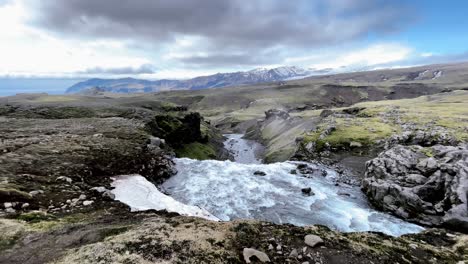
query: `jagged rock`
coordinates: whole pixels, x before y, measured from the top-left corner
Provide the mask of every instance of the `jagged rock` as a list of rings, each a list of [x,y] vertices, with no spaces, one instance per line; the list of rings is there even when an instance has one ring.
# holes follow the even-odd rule
[[[348,114],[355,115],[362,111],[366,109],[365,107],[352,107],[344,109],[343,108],[342,112]]]
[[[106,190],[102,195],[103,198],[106,198],[110,200],[114,200],[115,198],[115,194],[108,190]]]
[[[324,242],[323,241],[320,237],[319,237],[315,235],[306,235],[304,239],[305,240],[305,244],[311,247],[314,247]]]
[[[165,143],[163,139],[161,139],[158,137],[150,137],[150,145],[154,146],[155,147],[159,147]]]
[[[292,258],[297,258],[299,255],[297,250],[295,249],[294,249],[290,252],[289,257]]]
[[[68,183],[72,183],[72,179],[68,177],[64,176],[60,176],[56,178],[56,181],[63,181]]]
[[[468,148],[466,144],[457,146],[446,146],[438,145],[426,148],[419,146],[404,146],[398,145],[382,153],[376,158],[367,162],[363,190],[373,204],[380,208],[393,213],[401,217],[427,225],[436,226],[445,226],[464,231],[468,230],[468,204],[467,200],[468,186]],[[428,153],[433,157],[427,157]]]
[[[320,116],[322,118],[328,117],[329,116],[333,114],[334,112],[332,110],[328,109],[325,109],[321,111]]]
[[[254,256],[260,261],[265,263],[266,262],[270,262],[270,260],[268,256],[265,253],[252,248],[244,248],[243,251],[243,256],[246,263],[251,263],[251,262],[250,258]]]
[[[277,109],[271,109],[265,112],[266,119],[272,118],[289,119],[290,117],[290,115],[285,111]]]
[[[266,176],[266,173],[262,171],[255,171],[253,174],[257,176]]]

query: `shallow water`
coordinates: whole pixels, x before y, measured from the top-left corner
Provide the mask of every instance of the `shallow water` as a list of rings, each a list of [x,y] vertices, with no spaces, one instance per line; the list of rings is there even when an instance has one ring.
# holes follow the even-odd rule
[[[337,230],[346,232],[357,231],[378,231],[397,236],[408,233],[416,233],[422,231],[422,227],[401,220],[391,215],[374,210],[369,206],[365,197],[357,187],[342,185],[336,187],[333,179],[338,176],[335,171],[313,164],[307,163],[318,171],[327,170],[327,176],[321,176],[321,173],[307,177],[301,174],[290,174],[291,170],[296,169],[298,163],[292,162],[283,162],[271,164],[257,164],[260,162],[252,152],[254,148],[251,142],[245,142],[240,135],[229,135],[230,140],[235,139],[231,144],[231,149],[239,150],[235,156],[237,162],[208,160],[202,161],[183,158],[175,159],[178,174],[172,177],[161,186],[165,191],[178,201],[203,208],[221,220],[230,220],[242,218],[250,218],[264,220],[279,223],[288,223],[299,225],[321,224]],[[304,195],[300,190],[309,186],[315,194],[310,196]],[[257,171],[266,172],[265,176],[253,175]]]
[[[239,163],[248,164],[261,164],[263,159],[258,158],[257,154],[261,151],[262,147],[260,144],[253,140],[242,139],[243,134],[228,134],[224,135],[227,139],[224,143],[224,147],[231,153],[234,158],[235,162]]]

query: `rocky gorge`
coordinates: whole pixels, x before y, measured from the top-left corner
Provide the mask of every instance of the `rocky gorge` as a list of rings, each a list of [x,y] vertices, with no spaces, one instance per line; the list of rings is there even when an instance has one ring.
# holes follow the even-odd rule
[[[250,143],[246,143],[229,154],[221,132],[199,114],[192,113],[182,106],[144,100],[126,99],[91,98],[85,106],[81,100],[67,102],[50,96],[29,96],[25,99],[3,101],[0,108],[0,127],[1,145],[0,157],[2,217],[0,224],[0,263],[255,263],[268,261],[275,263],[402,263],[457,263],[467,258],[466,216],[466,147],[458,137],[418,132],[415,125],[401,124],[418,135],[396,130],[394,136],[379,125],[364,135],[385,133],[385,138],[353,138],[347,141],[334,139],[344,126],[353,129],[357,120],[366,130],[372,118],[391,120],[397,115],[385,117],[369,108],[357,110],[320,110],[310,118],[298,117],[297,113],[271,110],[259,126],[247,130],[253,135],[262,135],[265,148],[257,153],[274,153],[271,160],[291,155],[297,160],[320,161],[316,167],[299,163],[246,164],[239,166],[233,162],[212,160],[236,159]],[[281,207],[252,217],[233,217],[220,222],[156,210],[130,211],[131,207],[117,200],[113,177],[138,174],[153,185],[168,188],[165,193],[189,204],[169,189],[179,176],[187,175],[187,188],[197,187],[219,202],[237,201],[237,194],[215,189],[213,193],[204,191],[213,186],[239,186],[232,190],[238,193],[257,184],[271,190],[282,185],[267,185],[282,180],[295,186],[284,185],[289,201],[316,201],[327,190],[327,202],[332,198],[347,204],[361,194],[356,187],[362,179],[364,192],[374,206],[409,221],[422,224],[427,230],[392,236],[382,233],[382,229],[339,229],[328,224],[341,218],[337,205],[329,206],[336,210],[328,221],[300,224],[290,221],[276,221],[266,217],[276,211],[281,218],[294,212],[281,213]],[[344,149],[351,155],[361,154],[370,160],[362,168],[365,175],[350,182],[345,179],[358,169],[348,171],[346,162],[340,161]],[[204,188],[202,182],[214,166],[218,166],[216,180],[228,180],[231,174],[241,184],[210,182]],[[251,189],[252,204],[274,198],[281,205],[280,193],[255,198],[260,189]],[[316,214],[327,212],[327,203],[307,208]],[[311,142],[324,149],[305,152],[303,148]],[[378,224],[386,217],[379,212],[373,217]],[[216,206],[221,209],[237,209],[222,203]],[[311,186],[310,192],[304,193],[301,189]],[[457,130],[445,129],[450,135]],[[188,195],[192,189],[186,189],[183,193]],[[289,154],[279,151],[286,148]],[[195,202],[193,206],[205,206]]]

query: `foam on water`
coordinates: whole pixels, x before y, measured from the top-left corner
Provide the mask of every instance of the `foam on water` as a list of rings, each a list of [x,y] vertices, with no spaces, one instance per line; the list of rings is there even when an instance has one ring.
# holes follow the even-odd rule
[[[292,162],[286,162],[270,164],[241,164],[229,161],[216,161],[212,160],[202,161],[183,158],[175,160],[178,174],[165,182],[162,187],[174,198],[184,203],[198,206],[205,209],[222,220],[226,221],[241,218],[249,218],[265,220],[278,223],[288,223],[299,225],[322,224],[334,229],[347,232],[354,231],[379,231],[396,236],[408,233],[414,233],[422,231],[422,227],[406,222],[387,214],[372,209],[368,205],[364,196],[358,188],[349,186],[336,186],[330,178],[337,176],[334,171],[328,170],[328,177],[319,176],[308,178],[300,174],[294,175],[289,172],[297,166]],[[309,196],[302,195],[301,188],[311,187],[315,195]],[[257,176],[253,173],[259,170],[265,172],[267,176]]]

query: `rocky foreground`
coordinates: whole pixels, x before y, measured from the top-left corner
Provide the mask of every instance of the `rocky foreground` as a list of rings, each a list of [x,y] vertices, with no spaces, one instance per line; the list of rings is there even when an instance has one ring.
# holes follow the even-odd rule
[[[131,213],[128,207],[114,200],[109,190],[112,176],[138,173],[154,183],[158,183],[175,173],[171,158],[178,151],[200,155],[223,155],[222,151],[217,151],[216,132],[197,114],[186,113],[183,108],[142,104],[138,102],[125,102],[107,107],[87,106],[71,103],[50,104],[38,103],[4,103],[0,104],[0,206],[1,210],[0,229],[0,263],[258,263],[267,261],[275,263],[457,263],[468,258],[468,235],[442,229],[431,229],[419,234],[395,238],[379,233],[339,233],[320,226],[300,227],[252,221],[216,222],[160,212]],[[439,165],[457,163],[456,159],[442,161],[442,155],[434,149],[434,158]],[[450,192],[445,186],[443,200],[451,201],[457,190]],[[440,180],[448,180],[451,174],[441,169]],[[449,214],[460,209],[450,211],[445,202],[440,205]],[[394,179],[388,176],[386,184],[392,184]],[[426,176],[430,181],[436,172]]]

